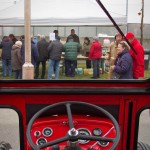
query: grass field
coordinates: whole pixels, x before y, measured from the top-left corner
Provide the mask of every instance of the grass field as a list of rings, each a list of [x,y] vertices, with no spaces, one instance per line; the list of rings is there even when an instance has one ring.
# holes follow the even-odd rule
[[[67,80],[65,79],[70,80],[76,80],[74,79],[84,80],[91,79],[89,78],[93,75],[82,75],[84,74],[80,75],[75,75],[75,77],[66,77],[64,73],[62,73],[62,68],[60,68],[60,74],[59,79],[62,80]],[[13,76],[9,77],[3,77],[2,74],[2,66],[0,63],[0,79],[14,79],[14,78]],[[106,72],[102,73],[104,74],[100,74],[100,78],[98,79],[103,80],[108,79],[108,73]],[[83,61],[79,62],[78,63],[78,68],[82,68],[85,69],[86,67],[85,62]],[[147,79],[145,78],[150,78],[150,63],[149,65],[149,69],[147,70],[145,70],[145,74],[144,78]],[[48,69],[48,63],[46,69],[45,79],[47,79]],[[41,73],[41,64],[40,66],[40,75]]]

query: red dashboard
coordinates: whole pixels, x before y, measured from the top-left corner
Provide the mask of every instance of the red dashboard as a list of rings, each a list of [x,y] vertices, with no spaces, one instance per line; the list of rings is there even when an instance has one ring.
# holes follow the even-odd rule
[[[60,115],[54,115],[54,116],[39,118],[35,121],[32,127],[31,132],[31,136],[35,144],[39,145],[44,144],[47,142],[49,142],[62,137],[66,136],[69,130],[69,127],[67,115],[63,115],[59,116]],[[115,138],[116,134],[116,130],[115,130],[114,126],[110,120],[105,118],[95,117],[88,115],[73,115],[73,121],[74,127],[79,133],[83,135],[98,136],[110,138]],[[95,150],[107,150],[111,147],[112,143],[110,142],[106,142],[102,141],[100,142],[96,141],[84,140],[78,140],[78,143],[82,150],[86,150],[90,149]],[[64,150],[67,145],[68,145],[67,142],[64,142],[57,145],[60,149],[60,150]],[[46,147],[48,148],[44,148],[41,150],[52,150],[52,147]],[[32,148],[28,147],[29,150]]]

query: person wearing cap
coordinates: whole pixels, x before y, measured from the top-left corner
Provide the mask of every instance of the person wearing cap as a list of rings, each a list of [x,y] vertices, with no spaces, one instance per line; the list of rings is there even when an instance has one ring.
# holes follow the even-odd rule
[[[48,47],[49,60],[48,73],[48,79],[52,79],[52,77],[53,71],[55,74],[55,79],[58,79],[59,77],[59,66],[61,58],[61,55],[63,50],[63,46],[61,42],[60,41],[60,37],[56,35],[55,36],[55,40],[51,42],[49,46]],[[55,70],[55,73],[54,71]]]
[[[96,35],[94,38],[93,36],[93,42],[90,48],[90,52],[88,58],[92,60],[93,70],[93,77],[90,78],[96,79],[100,77],[100,65],[99,67],[100,63],[100,59],[102,55],[102,47],[100,43],[99,44],[99,39]]]
[[[77,53],[78,49],[82,48],[81,47],[81,44],[80,44],[76,42],[74,42],[74,40],[72,36],[69,36],[68,38],[68,42],[64,44],[64,49],[63,47],[65,54],[64,58],[65,60],[65,75],[69,77],[74,77],[75,75],[75,71],[77,59]]]
[[[108,57],[109,61],[109,65],[111,66],[114,65],[115,60],[117,56],[117,51],[118,53],[117,47],[118,45],[122,40],[123,39],[121,34],[120,33],[116,33],[115,36],[115,40],[112,42],[111,43],[108,49],[109,55],[109,59]],[[111,70],[107,69],[109,70],[109,74],[108,75],[110,80],[112,78],[112,74]]]
[[[118,51],[116,59],[114,63],[114,65],[110,66],[110,68],[112,72],[112,79],[133,79],[132,66],[132,58],[129,52],[129,48],[128,44],[124,41],[122,41],[118,44],[117,49]]]
[[[21,79],[22,77],[22,62],[20,50],[22,45],[22,42],[20,41],[16,41],[12,48],[11,53],[11,59],[12,69],[14,73],[14,79]]]
[[[130,51],[129,50],[131,57],[132,55],[133,65],[133,69],[132,67],[133,71],[133,78],[136,79],[143,77],[144,77],[144,49],[143,47],[137,39],[132,32],[128,32],[126,35],[126,39],[130,42],[132,46],[135,50],[137,53],[137,55],[131,48]]]

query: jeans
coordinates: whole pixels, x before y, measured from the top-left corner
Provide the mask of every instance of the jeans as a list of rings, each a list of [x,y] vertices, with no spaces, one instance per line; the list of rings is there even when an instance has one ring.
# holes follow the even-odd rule
[[[93,77],[95,78],[99,78],[100,76],[100,70],[99,66],[100,64],[100,59],[94,59],[93,61],[92,59],[93,69]]]
[[[11,59],[5,59],[7,60],[3,59],[2,60],[2,74],[3,76],[7,76],[7,66],[8,68],[8,75],[11,76],[12,76],[12,70]]]
[[[22,70],[15,70],[14,73],[14,79],[22,79]]]
[[[73,76],[71,77],[75,76],[75,72],[76,64],[77,61],[75,60],[65,60],[65,72],[66,76]]]
[[[46,68],[46,61],[38,61],[37,63],[36,61],[35,72],[35,79],[38,79],[39,73],[39,66],[41,62],[42,64],[42,70],[41,79],[44,79]]]
[[[55,60],[49,59],[49,63],[48,72],[48,79],[52,79],[52,75],[54,71],[54,67],[55,69],[55,79],[58,79],[59,75],[59,68],[60,60]]]

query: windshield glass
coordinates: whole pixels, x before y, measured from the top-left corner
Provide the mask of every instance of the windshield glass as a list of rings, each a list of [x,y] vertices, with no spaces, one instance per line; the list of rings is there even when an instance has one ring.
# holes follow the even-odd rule
[[[115,0],[112,4],[107,0],[98,1],[92,0],[87,0],[86,2],[80,1],[69,5],[65,5],[67,0],[64,1],[64,6],[69,13],[61,9],[58,6],[59,1],[53,2],[53,5],[49,5],[49,1],[41,2],[39,0],[36,6],[31,1],[31,11],[32,15],[31,20],[31,29],[29,33],[25,32],[26,25],[24,25],[24,12],[26,16],[24,9],[24,0],[18,0],[8,9],[1,8],[0,22],[0,79],[8,79],[12,80],[17,79],[36,79],[54,80],[52,79],[61,80],[93,80],[128,79],[126,80],[135,79],[145,79],[149,78],[150,70],[149,59],[150,61],[150,42],[149,44],[150,35],[149,31],[150,25],[149,26],[150,21],[147,16],[150,2],[146,1],[147,5],[143,9],[143,3],[129,2],[127,0],[119,1]],[[42,6],[44,7],[47,13],[36,11]],[[76,7],[78,11],[74,15],[70,10]],[[61,10],[61,14],[49,12],[54,10]],[[21,13],[19,10],[15,9],[17,7],[22,7]],[[46,6],[54,6],[50,9]],[[14,12],[14,14],[8,13],[9,11]],[[16,22],[14,24],[14,18],[16,18]],[[133,11],[133,5],[135,6]],[[37,16],[42,16],[42,18]]]

